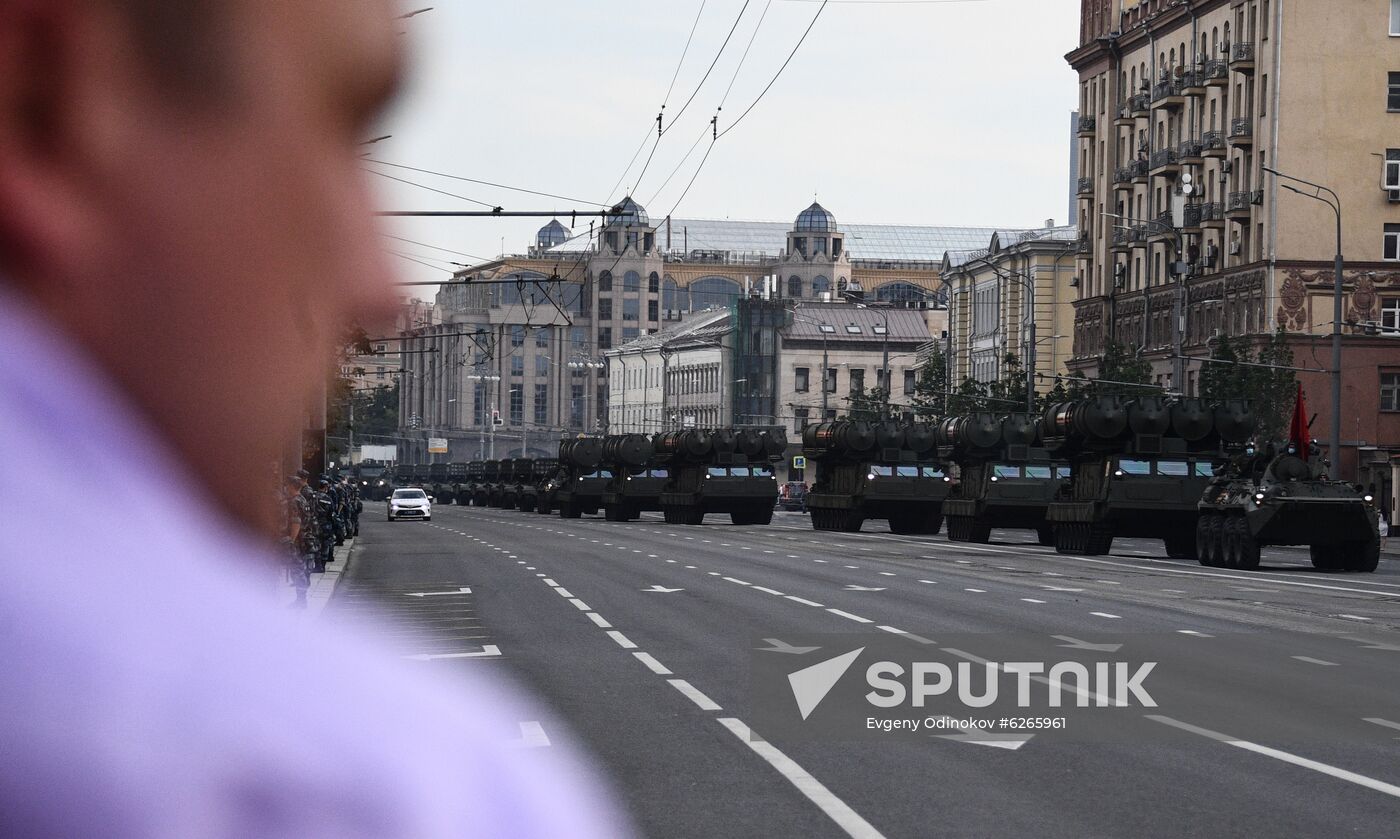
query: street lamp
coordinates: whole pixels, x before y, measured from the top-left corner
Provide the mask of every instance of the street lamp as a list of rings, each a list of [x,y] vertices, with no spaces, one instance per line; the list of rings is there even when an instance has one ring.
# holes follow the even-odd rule
[[[490,430],[489,439],[489,459],[494,459],[494,412],[491,407],[491,383],[501,381],[501,376],[494,374],[472,374],[465,377],[469,380],[486,383],[487,392],[483,405],[483,425],[479,450],[482,459],[487,459],[487,426]]]
[[[1332,418],[1329,442],[1331,458],[1329,473],[1333,481],[1340,478],[1341,443],[1340,439],[1342,379],[1342,334],[1341,330],[1343,309],[1343,216],[1341,200],[1335,191],[1325,186],[1283,173],[1269,166],[1261,166],[1263,170],[1283,180],[1294,182],[1312,188],[1312,192],[1303,191],[1287,183],[1280,184],[1283,188],[1325,204],[1332,209],[1336,217],[1336,249],[1334,264],[1332,343],[1331,400]]]
[[[828,340],[827,336],[835,331],[834,326],[824,321],[819,321],[800,315],[794,309],[788,311],[794,319],[800,320],[817,326],[821,337],[823,350],[820,383],[822,398],[822,412],[821,421],[826,421],[829,405],[829,392],[827,386],[829,363]],[[888,357],[886,357],[886,366],[888,366]]]
[[[1025,322],[1026,387],[1027,413],[1034,414],[1035,410],[1037,359],[1037,347],[1035,315],[1035,292],[1034,279],[1025,273],[994,265],[987,256],[978,259],[989,268],[1001,279],[1012,282],[1017,282],[1027,293],[1029,304],[1028,316]]]

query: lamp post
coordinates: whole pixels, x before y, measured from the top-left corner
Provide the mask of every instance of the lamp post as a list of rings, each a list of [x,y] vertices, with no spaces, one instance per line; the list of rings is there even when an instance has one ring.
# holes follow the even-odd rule
[[[1334,260],[1331,385],[1331,408],[1332,418],[1329,440],[1330,459],[1329,473],[1332,480],[1339,480],[1341,448],[1340,430],[1342,418],[1341,404],[1342,388],[1342,361],[1343,271],[1344,267],[1343,248],[1343,220],[1341,199],[1335,191],[1325,186],[1282,173],[1271,167],[1263,166],[1263,170],[1282,180],[1294,182],[1312,188],[1312,192],[1303,191],[1287,183],[1279,184],[1284,188],[1303,196],[1323,203],[1333,210],[1336,218],[1336,250]]]
[[[473,374],[465,377],[470,380],[486,383],[486,395],[483,401],[483,425],[479,447],[482,459],[494,459],[494,413],[491,407],[491,382],[500,382],[501,376],[494,374]],[[489,426],[489,458],[487,454],[488,428]]]
[[[1034,414],[1035,408],[1037,360],[1036,349],[1035,298],[1034,278],[1024,273],[995,265],[985,256],[979,260],[993,271],[999,279],[1018,283],[1027,293],[1029,311],[1025,322],[1026,388],[1027,413]]]
[[[829,394],[827,383],[829,365],[828,334],[835,330],[833,326],[824,321],[815,320],[798,314],[795,309],[788,311],[794,318],[817,326],[822,339],[822,366],[820,380],[820,384],[822,396],[822,410],[821,421],[825,422],[827,417],[829,405]],[[886,353],[885,364],[888,369],[888,346],[886,342]]]

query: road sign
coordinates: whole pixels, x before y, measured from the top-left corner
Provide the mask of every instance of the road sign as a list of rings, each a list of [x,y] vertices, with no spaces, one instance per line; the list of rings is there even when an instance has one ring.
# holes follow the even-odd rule
[[[436,453],[445,454],[449,452],[447,438],[432,438],[430,437],[428,441],[428,453]]]
[[[806,457],[798,455],[800,456],[794,456],[792,460],[792,468],[797,469],[805,469],[807,466]]]

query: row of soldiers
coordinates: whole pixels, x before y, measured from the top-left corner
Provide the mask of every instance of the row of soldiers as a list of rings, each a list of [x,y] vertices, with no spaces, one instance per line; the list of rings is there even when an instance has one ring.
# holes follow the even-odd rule
[[[279,508],[285,512],[282,545],[286,560],[289,580],[296,592],[295,606],[304,607],[311,574],[324,572],[327,564],[333,561],[335,547],[343,544],[345,539],[358,535],[360,513],[363,508],[358,486],[347,477],[320,476],[313,485],[310,474],[303,470],[287,477],[284,490],[278,500]]]

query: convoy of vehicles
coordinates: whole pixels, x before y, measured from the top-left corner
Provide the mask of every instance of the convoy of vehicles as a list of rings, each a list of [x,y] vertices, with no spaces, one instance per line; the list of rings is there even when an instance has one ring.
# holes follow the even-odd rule
[[[1350,484],[1329,480],[1295,420],[1294,440],[1255,451],[1255,417],[1243,401],[1208,404],[1196,399],[1104,396],[1052,405],[1044,415],[978,413],[946,418],[937,424],[837,421],[806,426],[802,450],[816,472],[812,486],[794,480],[779,488],[773,466],[789,453],[783,429],[730,428],[576,438],[560,442],[557,458],[520,458],[387,468],[361,465],[362,484],[384,486],[389,518],[431,518],[431,502],[469,504],[576,518],[604,511],[608,521],[625,522],[659,510],[668,524],[700,525],[708,513],[726,514],[735,525],[768,525],[779,509],[809,512],[816,530],[856,532],[870,519],[885,519],[894,534],[936,534],[946,519],[949,541],[986,543],[994,529],[1027,529],[1061,554],[1107,554],[1117,536],[1162,539],[1169,557],[1242,570],[1257,569],[1263,545],[1308,545],[1314,566],[1326,570],[1369,572],[1378,566],[1380,535],[1374,499]]]

